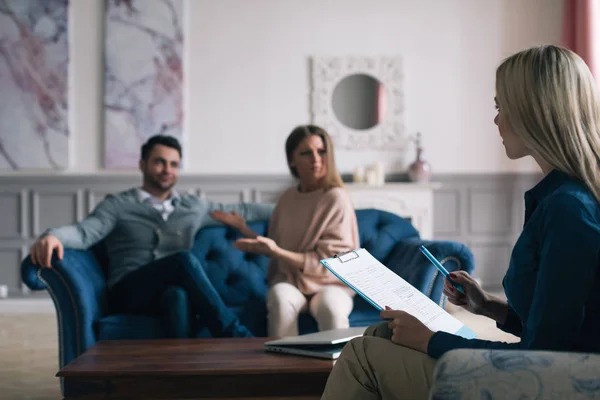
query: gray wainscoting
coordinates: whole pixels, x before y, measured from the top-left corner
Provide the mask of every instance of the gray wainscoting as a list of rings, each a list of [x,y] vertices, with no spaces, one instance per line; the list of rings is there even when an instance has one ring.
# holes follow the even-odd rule
[[[439,175],[434,178],[444,186],[435,192],[434,221],[434,235],[436,239],[452,240],[464,243],[472,249],[477,263],[476,275],[486,287],[498,287],[508,264],[511,248],[522,227],[523,215],[523,193],[539,180],[539,175],[510,175]],[[140,184],[140,176],[102,173],[91,175],[18,175],[0,176],[0,283],[9,286],[9,296],[20,296],[30,294],[21,282],[19,270],[20,262],[26,255],[35,238],[47,228],[74,223],[84,218],[107,193],[117,192]],[[182,176],[178,185],[179,192],[190,192],[218,202],[276,202],[280,192],[292,183],[290,177],[261,175],[205,176]],[[399,180],[403,177],[393,176],[390,180]]]
[[[542,176],[535,174],[508,174],[504,175],[468,175],[438,176],[438,180],[443,183],[443,187],[435,192],[434,199],[434,238],[444,240],[453,240],[466,244],[474,254],[476,264],[475,277],[481,280],[483,286],[490,289],[496,289],[500,287],[508,265],[512,248],[522,229],[524,217],[524,193],[540,180]]]

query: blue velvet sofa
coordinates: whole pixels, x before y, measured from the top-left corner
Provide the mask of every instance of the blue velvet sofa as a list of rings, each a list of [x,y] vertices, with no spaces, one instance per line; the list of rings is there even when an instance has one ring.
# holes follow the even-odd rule
[[[23,260],[21,270],[23,281],[31,290],[47,290],[54,302],[57,312],[59,336],[59,364],[61,368],[99,340],[145,338],[165,338],[162,322],[156,317],[141,315],[109,315],[107,311],[105,261],[105,252],[101,243],[86,251],[66,249],[63,260],[53,259],[52,269],[41,269],[33,265],[29,257]],[[361,247],[365,248],[384,264],[439,304],[443,303],[443,278],[418,249],[419,244],[425,244],[434,256],[441,260],[449,271],[464,270],[471,273],[474,267],[473,257],[468,248],[459,243],[446,241],[423,241],[409,221],[390,213],[373,209],[356,210],[358,222]],[[240,252],[232,247],[232,242],[240,236],[235,230],[222,226],[205,227],[198,232],[192,252],[200,261],[214,285],[226,303],[257,336],[266,336],[266,310],[264,301],[267,289],[266,276],[268,261],[267,257]],[[379,313],[359,296],[355,296],[354,309],[349,319],[352,326],[366,326],[379,321]],[[192,336],[210,336],[199,318],[189,314]],[[302,315],[300,321],[300,333],[316,331],[316,322],[308,315]],[[269,221],[251,223],[251,229],[265,236]],[[177,304],[185,310],[188,301],[183,294]],[[78,388],[63,388],[64,395],[71,395]]]

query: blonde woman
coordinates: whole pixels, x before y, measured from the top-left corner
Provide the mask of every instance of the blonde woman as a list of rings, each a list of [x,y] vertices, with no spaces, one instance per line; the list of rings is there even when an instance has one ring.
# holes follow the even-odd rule
[[[355,339],[347,345],[329,377],[322,399],[353,399],[428,398],[435,360],[450,349],[465,348],[517,349],[600,352],[600,277],[597,272],[600,265],[600,99],[590,71],[580,57],[568,50],[554,46],[542,46],[523,51],[508,58],[498,68],[496,74],[496,105],[498,113],[495,119],[508,159],[517,159],[527,156],[533,157],[543,172],[544,178],[525,194],[526,215],[524,228],[514,247],[508,269],[503,282],[508,301],[494,297],[484,291],[466,272],[458,271],[450,276],[465,288],[464,296],[445,281],[444,293],[452,304],[458,305],[473,313],[486,316],[496,321],[498,327],[522,338],[519,343],[507,343],[463,338],[443,332],[432,332],[416,318],[402,311],[386,310],[381,312],[381,318],[390,321],[367,329],[367,336]]]
[[[353,307],[353,292],[321,265],[320,259],[358,248],[359,240],[356,215],[350,199],[343,186],[342,180],[336,169],[332,142],[326,131],[314,125],[296,127],[288,137],[285,145],[287,161],[291,173],[299,182],[282,194],[270,220],[269,238],[258,236],[246,226],[245,220],[238,215],[219,212],[212,213],[213,218],[236,228],[247,238],[238,240],[234,245],[243,251],[267,255],[271,258],[268,275],[270,288],[267,294],[268,336],[281,337],[298,335],[298,315],[307,311],[317,320],[319,331],[349,327],[348,317]]]

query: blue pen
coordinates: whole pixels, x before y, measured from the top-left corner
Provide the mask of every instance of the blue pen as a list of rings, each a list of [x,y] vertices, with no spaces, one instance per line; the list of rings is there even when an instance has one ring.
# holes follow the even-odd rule
[[[430,260],[443,275],[457,290],[463,294],[465,294],[464,288],[460,285],[455,282],[450,278],[449,273],[437,259],[422,245],[420,245],[419,248],[422,253]]]

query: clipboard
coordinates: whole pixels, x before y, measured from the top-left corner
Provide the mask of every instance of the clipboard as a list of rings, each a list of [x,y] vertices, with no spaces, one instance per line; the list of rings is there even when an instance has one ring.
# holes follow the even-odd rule
[[[342,282],[353,290],[366,301],[379,311],[381,311],[384,309],[373,301],[360,290],[338,273],[336,268],[330,267],[327,263],[328,258],[320,261],[320,263]],[[358,253],[361,249],[357,249],[343,253],[340,253],[333,256],[333,259],[336,260],[342,264],[359,258],[360,257]],[[351,257],[347,257],[347,255],[352,255]]]
[[[347,252],[334,255],[334,258],[338,259],[341,263],[347,262],[359,258],[359,256],[356,250],[352,250],[352,251]]]
[[[386,305],[393,309],[406,311],[418,319],[433,331],[443,331],[461,336],[468,339],[477,337],[475,333],[424,294],[410,284],[376,259],[364,247],[324,259],[320,261],[323,266],[380,312]]]

